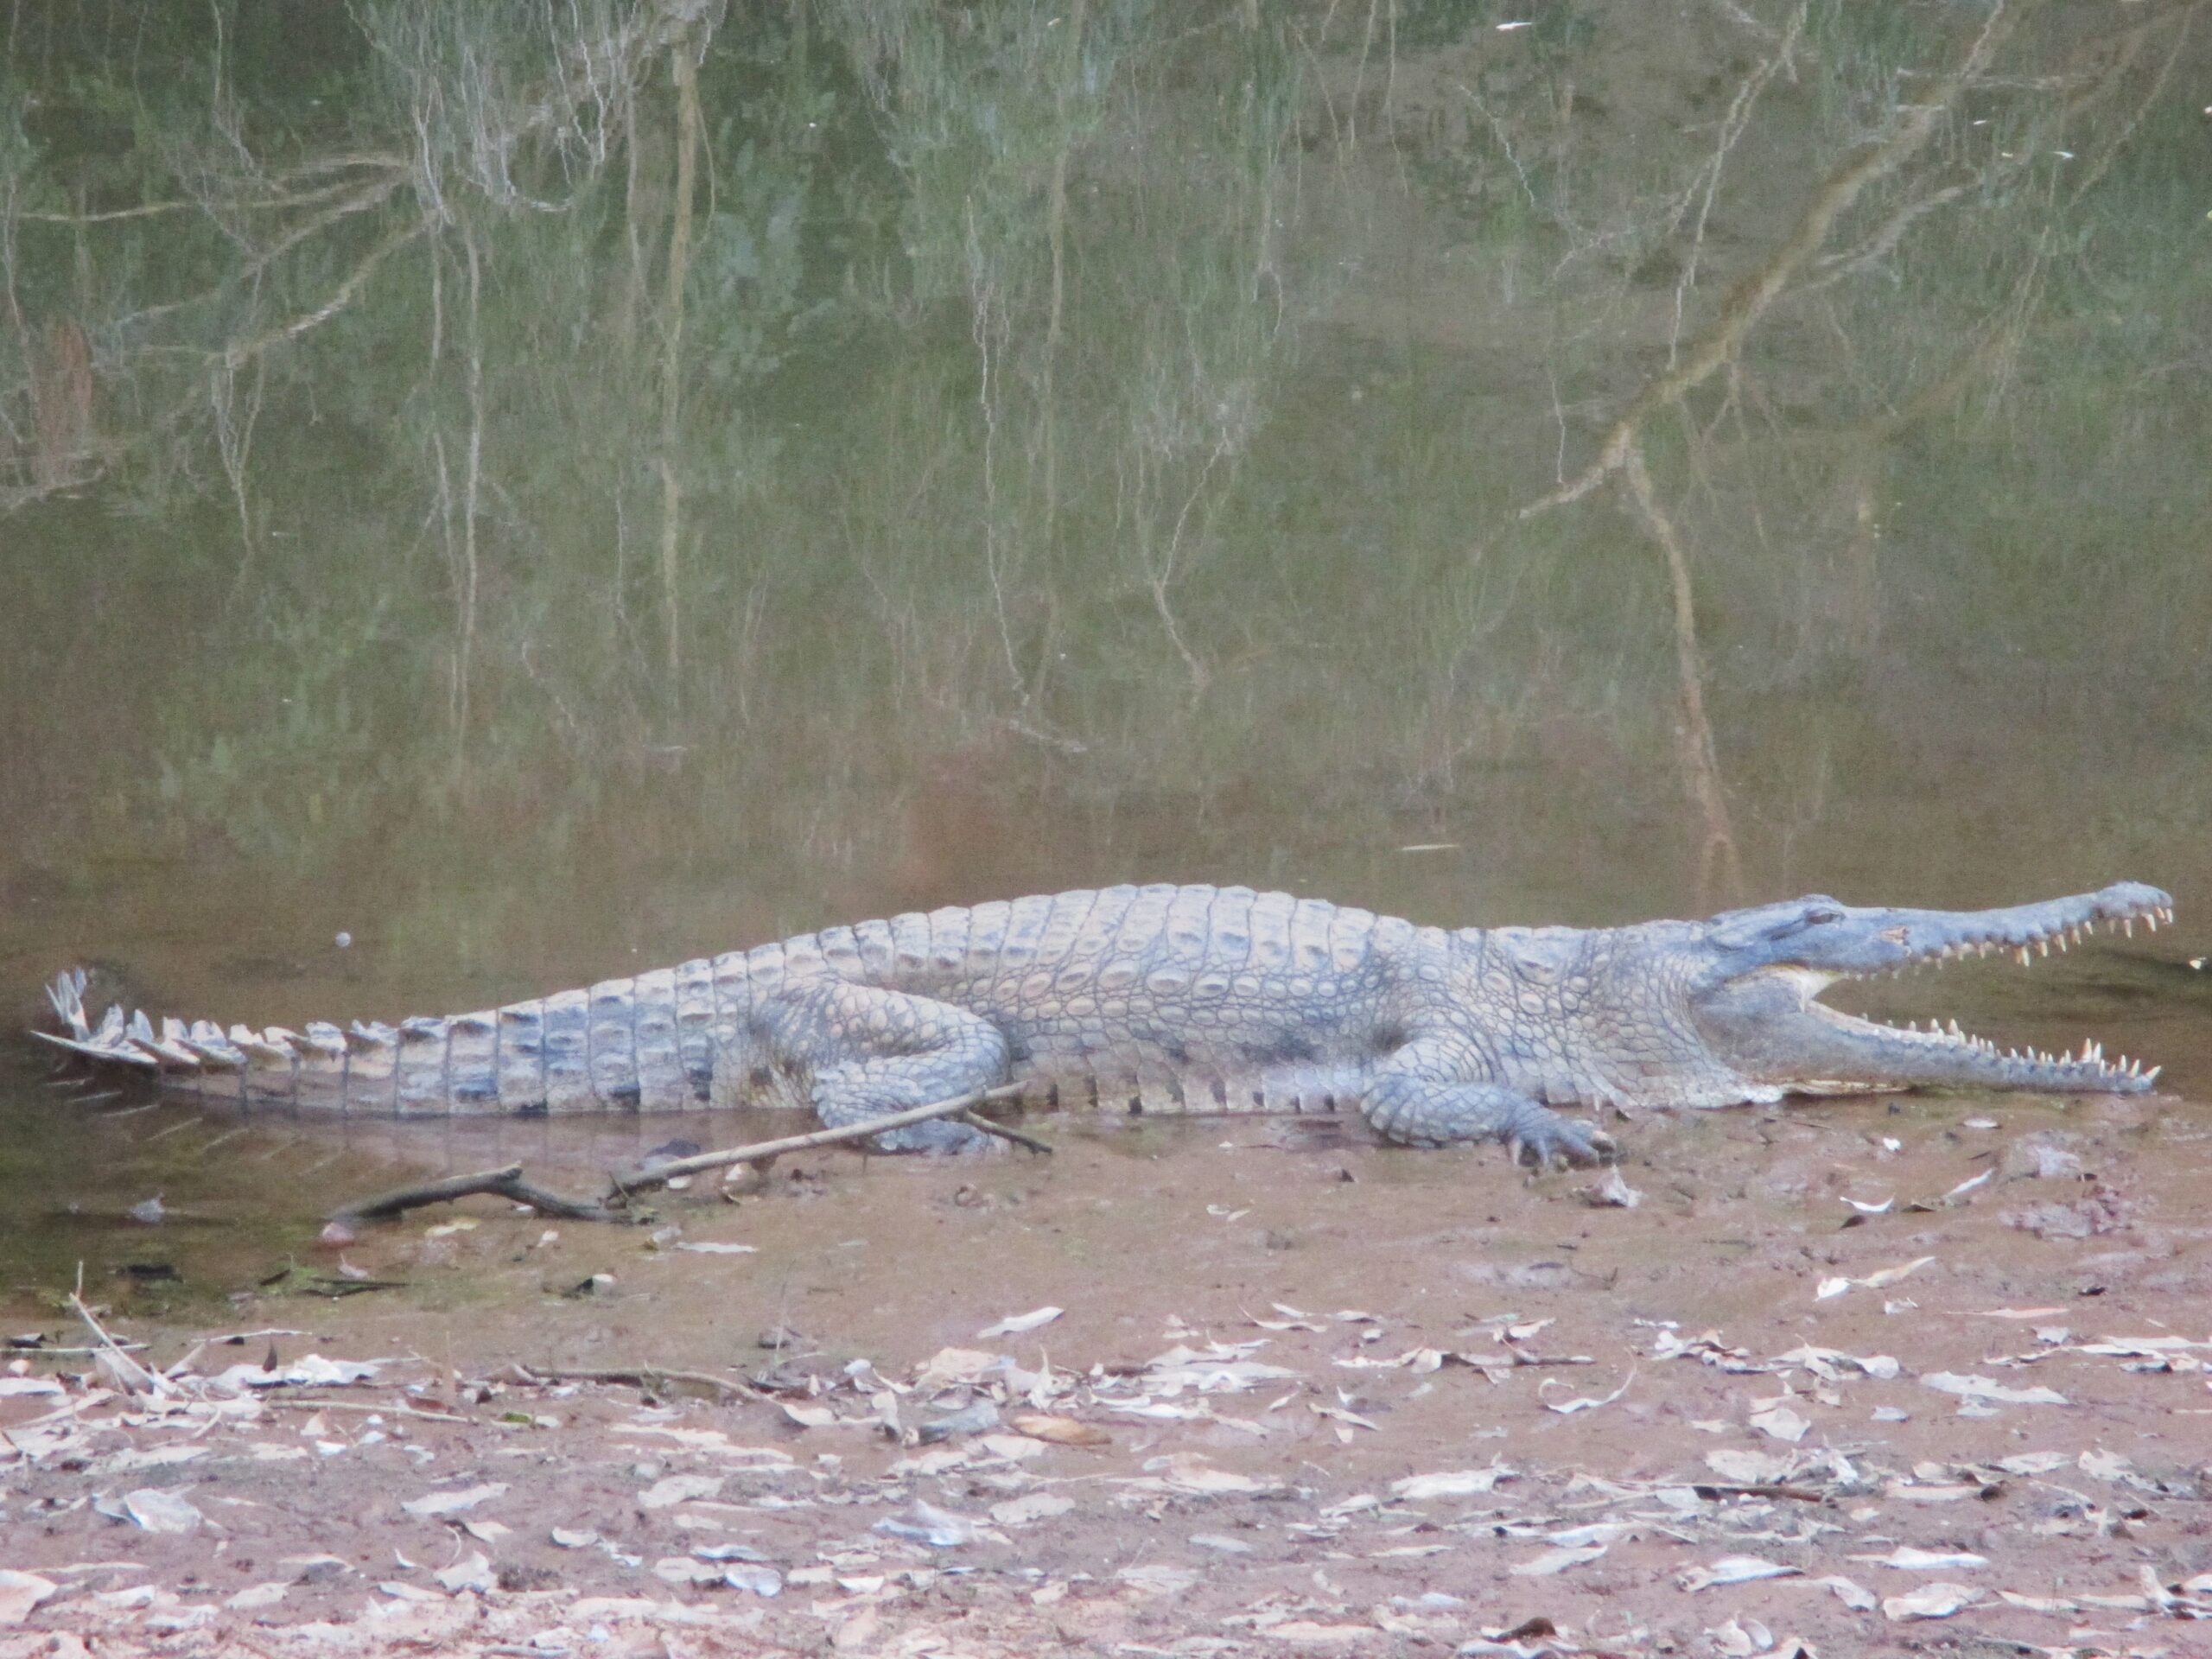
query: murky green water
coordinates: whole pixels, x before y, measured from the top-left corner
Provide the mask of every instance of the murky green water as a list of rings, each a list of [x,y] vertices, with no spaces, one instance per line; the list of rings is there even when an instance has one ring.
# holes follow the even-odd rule
[[[1982,905],[2142,878],[2176,891],[2183,927],[2082,962],[1944,982],[1943,1007],[2000,1033],[2146,1051],[2188,1098],[2212,1079],[2212,561],[2205,558],[2203,41],[2179,3],[1988,13],[1978,7],[1537,7],[1403,4],[1389,25],[1325,5],[943,9],[847,0],[626,47],[568,10],[366,8],[281,32],[252,13],[155,5],[131,24],[62,10],[10,32],[0,143],[0,979],[28,1006],[42,976],[86,956],[124,964],[155,1006],[264,1022],[474,1007],[871,913],[1128,878],[1277,884],[1436,920],[1612,922],[1816,888],[1867,902]],[[428,1132],[361,1142],[63,1101],[26,1061],[0,1087],[0,1297],[143,1261],[181,1267],[134,1294],[220,1296],[296,1248],[321,1206],[458,1151]],[[155,1193],[187,1217],[136,1230],[121,1212]]]

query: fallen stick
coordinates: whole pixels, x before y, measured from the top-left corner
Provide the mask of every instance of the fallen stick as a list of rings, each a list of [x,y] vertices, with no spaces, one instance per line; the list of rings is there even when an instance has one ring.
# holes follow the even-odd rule
[[[777,1404],[773,1397],[750,1385],[709,1373],[648,1366],[591,1369],[554,1369],[516,1363],[513,1370],[533,1382],[585,1382],[630,1385],[649,1392],[671,1392],[655,1386],[659,1383],[683,1385],[692,1389],[712,1389],[717,1398],[730,1397]]]
[[[1833,1501],[1828,1495],[1817,1490],[1788,1484],[1764,1483],[1740,1484],[1732,1483],[1694,1482],[1691,1489],[1701,1498],[1711,1501],[1725,1497],[1741,1496],[1770,1498],[1783,1498],[1825,1504]]]
[[[70,1295],[71,1306],[91,1331],[99,1344],[99,1356],[130,1393],[146,1392],[158,1396],[170,1393],[172,1386],[167,1378],[140,1363],[103,1327],[81,1299],[81,1264],[79,1266],[79,1289]]]
[[[493,1191],[507,1181],[520,1179],[523,1166],[517,1163],[495,1169],[445,1178],[399,1188],[343,1207],[326,1217],[332,1222],[352,1222],[385,1219],[425,1205]]]
[[[391,1218],[416,1208],[480,1194],[498,1195],[556,1218],[597,1222],[636,1219],[620,1207],[632,1194],[657,1189],[675,1178],[740,1163],[764,1163],[785,1153],[863,1140],[888,1129],[942,1117],[953,1117],[976,1128],[1048,1155],[1050,1144],[982,1117],[973,1109],[982,1104],[1017,1097],[1020,1086],[1009,1084],[976,1091],[859,1123],[638,1167],[613,1174],[610,1198],[606,1204],[566,1198],[524,1181],[521,1163],[411,1185],[346,1205],[327,1216],[328,1222],[346,1224]]]
[[[518,1164],[412,1185],[344,1206],[326,1217],[328,1221],[343,1224],[389,1218],[416,1208],[478,1194],[493,1194],[528,1206],[543,1214],[565,1219],[601,1221],[618,1219],[617,1214],[597,1204],[569,1199],[530,1185],[522,1179],[523,1165]]]
[[[366,1402],[302,1398],[289,1395],[272,1396],[264,1390],[257,1389],[251,1391],[257,1402],[270,1408],[392,1415],[472,1427],[475,1421],[456,1413],[427,1411],[397,1402]]]
[[[1054,1149],[1050,1143],[988,1118],[971,1109],[954,1115],[955,1120],[987,1134],[1009,1141],[1040,1155],[1051,1155]]]
[[[750,1146],[697,1154],[612,1174],[613,1199],[661,1186],[672,1179],[741,1163],[760,1163],[787,1153],[864,1140],[887,1130],[941,1117],[961,1117],[979,1129],[1049,1153],[1049,1146],[982,1118],[969,1116],[978,1105],[1019,1097],[1022,1085],[1004,1084],[839,1128],[776,1139]]]

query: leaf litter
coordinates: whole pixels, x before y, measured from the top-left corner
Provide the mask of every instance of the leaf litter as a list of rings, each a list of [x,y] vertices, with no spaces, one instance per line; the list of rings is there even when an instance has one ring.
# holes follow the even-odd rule
[[[976,1345],[823,1354],[786,1338],[750,1373],[719,1352],[728,1385],[691,1398],[644,1386],[404,1358],[346,1359],[347,1346],[219,1367],[14,1360],[0,1390],[0,1643],[79,1632],[121,1656],[247,1632],[268,1651],[319,1656],[391,1646],[556,1655],[689,1639],[905,1655],[1040,1651],[1061,1620],[1120,1652],[1365,1651],[1409,1638],[1467,1653],[1657,1655],[1667,1628],[1702,1629],[1713,1652],[1843,1654],[1880,1644],[1900,1624],[1974,1621],[2027,1648],[2112,1655],[2186,1652],[2179,1634],[2212,1616],[2212,1581],[2178,1531],[2204,1499],[2207,1334],[2196,1297],[2132,1287],[2120,1267],[2037,1272],[1943,1236],[1941,1276],[1906,1213],[1869,1211],[1802,1274],[1752,1255],[1718,1273],[1604,1281],[1598,1246],[1618,1237],[1615,1268],[1653,1259],[1675,1200],[1657,1183],[1638,1205],[1573,1206],[1593,1237],[1567,1276],[1539,1257],[1492,1275],[1495,1236],[1441,1247],[1465,1278],[1297,1271],[1253,1292],[1179,1280],[1167,1338],[1135,1357],[1060,1277],[1017,1280],[943,1334]],[[2080,1567],[2083,1540],[2164,1549],[2143,1562]],[[1910,1276],[1940,1283],[1948,1310],[1871,1297]],[[322,1507],[350,1482],[368,1526],[327,1533]],[[1605,1365],[1617,1387],[1572,1392],[1548,1366]],[[1513,1311],[1452,1305],[1482,1284],[1510,1286]],[[2005,1230],[1963,1201],[1955,1191],[1943,1224]],[[489,1249],[502,1225],[488,1224],[440,1239]],[[1559,1223],[1539,1192],[1516,1236]],[[1052,1353],[1006,1344],[1052,1325]],[[765,1223],[753,1255],[772,1263],[780,1244]],[[1808,1306],[1802,1285],[1845,1284]]]

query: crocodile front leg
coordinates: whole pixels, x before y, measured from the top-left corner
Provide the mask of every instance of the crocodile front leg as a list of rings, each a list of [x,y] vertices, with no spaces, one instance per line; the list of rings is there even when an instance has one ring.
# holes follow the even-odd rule
[[[777,1063],[802,1077],[818,1116],[826,1127],[843,1128],[883,1116],[993,1087],[1008,1080],[1011,1057],[1004,1034],[987,1020],[947,1002],[840,980],[785,987],[756,1010],[756,1026]],[[936,1119],[874,1136],[873,1144],[885,1152],[979,1150],[994,1146],[992,1138],[965,1124]]]
[[[1581,1121],[1566,1117],[1515,1089],[1483,1077],[1487,1064],[1471,1046],[1456,1036],[1419,1037],[1400,1047],[1374,1070],[1361,1098],[1361,1110],[1371,1126],[1387,1140],[1419,1147],[1481,1141],[1505,1141],[1516,1160],[1548,1168],[1557,1159],[1580,1164],[1598,1163],[1614,1150],[1612,1140]]]

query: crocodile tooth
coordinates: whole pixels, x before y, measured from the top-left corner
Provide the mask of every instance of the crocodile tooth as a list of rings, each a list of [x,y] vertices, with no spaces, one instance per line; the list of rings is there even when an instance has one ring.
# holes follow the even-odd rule
[[[2047,938],[2039,938],[2037,942],[2037,953],[2039,957],[2047,958],[2050,953],[2050,946]]]
[[[2063,953],[2069,950],[2069,936],[2063,932],[2057,936],[2056,941],[2059,950]]]
[[[2120,924],[2126,938],[2133,938],[2133,917],[2122,917]]]
[[[2156,932],[2160,925],[2158,912],[2153,911],[2145,917],[2146,925],[2152,932]]]
[[[2017,948],[2015,954],[2019,965],[2025,968],[2031,964],[2031,959],[2027,947],[2024,944]]]

